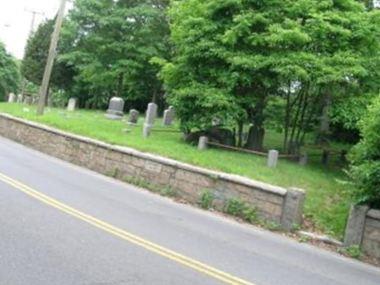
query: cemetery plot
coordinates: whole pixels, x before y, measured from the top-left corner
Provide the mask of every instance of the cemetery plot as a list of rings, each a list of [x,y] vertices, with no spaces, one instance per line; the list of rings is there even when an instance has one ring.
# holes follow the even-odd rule
[[[42,123],[77,134],[93,138],[117,145],[128,146],[143,151],[157,154],[207,168],[240,175],[261,181],[285,187],[297,187],[307,190],[307,196],[305,210],[306,218],[314,228],[330,232],[334,237],[342,238],[349,207],[347,196],[349,185],[340,182],[346,179],[343,173],[334,167],[333,162],[326,166],[321,165],[321,150],[309,149],[309,162],[306,166],[302,166],[297,163],[286,160],[279,160],[276,168],[267,168],[267,157],[253,155],[216,148],[210,148],[204,151],[199,151],[196,145],[192,145],[185,142],[182,134],[178,132],[178,126],[176,122],[167,130],[177,130],[172,132],[151,131],[149,139],[143,137],[144,119],[140,118],[141,123],[130,127],[130,131],[125,133],[125,129],[128,125],[128,118],[121,120],[108,120],[102,111],[88,111],[78,110],[72,113],[62,109],[48,109],[44,117],[35,116],[34,106],[28,106],[28,112],[24,111],[25,106],[20,104],[0,103],[0,111],[23,118]],[[270,130],[267,134],[266,149],[278,149],[282,142],[280,134]],[[156,129],[162,129],[163,119],[154,117]],[[145,120],[145,122],[152,122],[152,116]],[[320,153],[316,157],[314,153]]]

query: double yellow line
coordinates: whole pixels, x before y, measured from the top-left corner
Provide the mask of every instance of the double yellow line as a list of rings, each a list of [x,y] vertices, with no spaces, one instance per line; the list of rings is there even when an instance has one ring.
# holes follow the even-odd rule
[[[227,284],[238,285],[254,285],[254,284],[246,281],[193,259],[156,244],[116,227],[73,208],[29,187],[20,182],[0,173],[0,181],[5,183],[33,198],[60,211],[87,223],[108,233],[145,249],[197,271],[203,273]]]

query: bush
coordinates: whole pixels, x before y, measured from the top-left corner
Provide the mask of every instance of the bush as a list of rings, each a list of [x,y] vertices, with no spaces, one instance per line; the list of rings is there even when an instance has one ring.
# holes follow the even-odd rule
[[[212,207],[213,199],[214,201],[214,196],[210,191],[206,190],[202,192],[199,203],[201,207],[201,208],[206,209],[210,209]]]
[[[366,115],[362,120],[359,125],[361,133],[362,139],[353,149],[350,156],[351,163],[350,174],[354,182],[357,186],[353,193],[354,201],[358,204],[367,204],[372,207],[380,209],[380,96],[378,96],[370,107]]]
[[[227,214],[235,216],[240,218],[251,223],[255,223],[258,220],[256,208],[252,207],[239,199],[233,198],[228,200],[226,205],[225,207],[225,211]]]

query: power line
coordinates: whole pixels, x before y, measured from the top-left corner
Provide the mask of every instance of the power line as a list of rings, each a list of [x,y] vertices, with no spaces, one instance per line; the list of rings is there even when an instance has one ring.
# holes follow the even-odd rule
[[[33,33],[36,19],[36,16],[39,15],[44,16],[45,14],[45,13],[34,10],[29,9],[25,9],[25,11],[32,14],[31,24],[30,27],[30,32],[28,33],[32,34]]]

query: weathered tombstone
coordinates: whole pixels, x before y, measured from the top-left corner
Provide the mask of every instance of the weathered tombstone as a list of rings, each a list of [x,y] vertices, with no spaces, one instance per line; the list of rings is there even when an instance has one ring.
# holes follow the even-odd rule
[[[151,132],[152,125],[146,124],[144,122],[143,129],[143,136],[144,138],[148,138],[150,136]]]
[[[112,97],[110,101],[108,110],[107,111],[106,116],[108,119],[117,120],[121,120],[124,114],[124,105],[125,103],[123,99],[119,97]]]
[[[26,95],[28,96],[25,96],[24,100],[24,104],[31,105],[32,103],[32,97],[30,95]]]
[[[279,152],[276,150],[270,150],[268,153],[268,155],[267,166],[271,168],[276,168],[278,162]]]
[[[137,110],[133,109],[131,109],[129,113],[128,123],[131,124],[136,124],[138,123],[139,113]]]
[[[16,99],[16,95],[14,93],[10,93],[8,99],[8,103],[15,103]]]
[[[199,139],[198,145],[198,149],[201,150],[206,150],[208,145],[208,137],[204,136],[201,136]]]
[[[143,128],[143,135],[145,138],[149,136],[154,123],[155,119],[157,115],[157,111],[158,107],[157,104],[153,103],[149,103],[147,108],[145,120]]]
[[[77,98],[70,98],[68,102],[67,111],[75,111],[77,104],[77,100],[78,102]]]
[[[157,104],[153,103],[149,103],[148,106],[146,113],[145,124],[152,125],[153,125],[155,120],[157,116],[157,111],[158,107]]]
[[[17,103],[23,103],[23,94],[18,94],[17,99]]]
[[[303,166],[307,165],[308,161],[308,156],[306,152],[302,153],[301,152],[299,159],[299,164]]]
[[[165,110],[164,114],[163,123],[164,126],[168,126],[172,125],[175,115],[175,111],[173,106],[170,106],[169,109]]]

